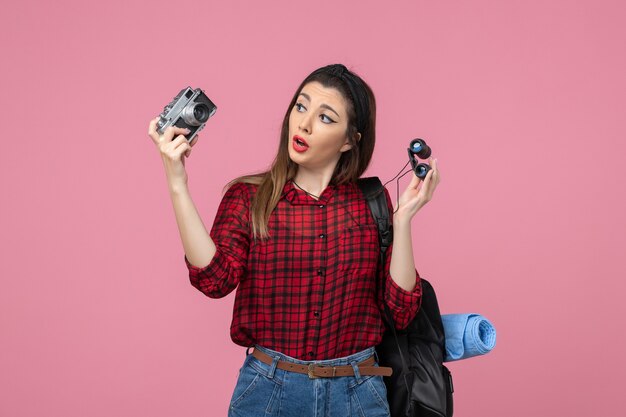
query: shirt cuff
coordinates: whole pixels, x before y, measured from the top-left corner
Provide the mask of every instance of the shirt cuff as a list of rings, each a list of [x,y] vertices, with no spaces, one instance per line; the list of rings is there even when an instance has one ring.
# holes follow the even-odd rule
[[[387,303],[391,309],[399,312],[402,311],[410,310],[417,305],[416,311],[421,303],[422,288],[421,285],[421,279],[416,269],[415,271],[416,277],[416,283],[415,287],[412,291],[408,291],[399,286],[393,279],[389,273],[387,273],[386,287]]]
[[[222,271],[227,270],[226,259],[219,247],[216,247],[216,251],[209,264],[203,267],[199,267],[191,264],[185,254],[184,259],[185,262],[189,271],[189,275],[192,285],[197,286],[200,279],[205,279],[215,277],[222,277]]]

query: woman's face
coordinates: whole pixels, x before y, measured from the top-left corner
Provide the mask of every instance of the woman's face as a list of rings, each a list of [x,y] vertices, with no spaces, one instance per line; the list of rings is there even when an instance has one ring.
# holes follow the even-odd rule
[[[309,82],[302,88],[289,117],[289,141],[288,146],[290,159],[299,165],[312,169],[319,169],[336,164],[342,153],[352,148],[346,136],[348,118],[345,99],[337,89],[324,87],[320,82]],[[305,141],[307,146],[301,146],[296,143],[294,136],[298,136]]]

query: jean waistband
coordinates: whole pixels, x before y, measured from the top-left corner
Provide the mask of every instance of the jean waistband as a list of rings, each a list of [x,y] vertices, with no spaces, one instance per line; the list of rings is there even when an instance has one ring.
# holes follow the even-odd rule
[[[373,355],[375,355],[378,363],[378,360],[374,346],[372,346],[363,350],[350,355],[338,358],[323,360],[309,360],[311,361],[297,359],[274,350],[255,344],[253,347],[273,357],[279,356],[279,360],[281,360],[298,364],[308,365],[314,363],[323,366],[332,366],[349,365],[354,362],[358,363],[367,359]]]

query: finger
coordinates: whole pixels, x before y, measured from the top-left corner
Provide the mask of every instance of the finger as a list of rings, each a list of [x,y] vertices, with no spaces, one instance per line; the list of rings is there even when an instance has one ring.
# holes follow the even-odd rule
[[[158,141],[159,139],[159,135],[156,129],[157,124],[161,116],[157,116],[157,117],[151,120],[149,124],[148,134],[154,141]]]
[[[190,149],[185,140],[183,136],[179,136],[173,141],[169,144],[169,148],[163,150],[163,152],[170,160],[174,161],[180,159],[182,154],[183,154],[189,149]],[[177,146],[170,146],[172,145],[179,145]]]
[[[160,142],[160,146],[162,150],[162,152],[169,153],[175,150],[182,144],[187,142],[187,141],[184,135],[178,135],[178,136],[174,138],[170,141],[162,140],[164,141]]]
[[[431,169],[426,176],[426,181],[424,181],[424,188],[425,186],[427,194],[430,196],[437,185],[437,179],[435,170]]]
[[[199,135],[196,135],[193,139],[189,144],[191,145],[189,146],[194,146],[197,141],[199,137]]]
[[[439,168],[437,165],[437,158],[435,158],[435,159],[433,162],[433,170],[435,171],[433,174],[435,184],[438,184],[441,179],[441,173],[439,172]]]
[[[192,150],[191,146],[187,140],[186,139],[183,143],[178,146],[177,146],[176,150],[182,149],[182,153],[186,156],[188,157],[190,154]]]
[[[185,145],[181,145],[185,147],[184,155],[185,157],[189,157],[192,151],[191,145],[189,143]]]
[[[185,142],[176,148],[173,152],[175,159],[180,159],[184,164],[185,156],[187,156],[191,153],[191,147]]]
[[[410,189],[417,189],[418,187],[418,186],[422,180],[415,174],[414,176],[413,174],[411,181],[408,186],[407,188]]]
[[[432,162],[432,167],[431,167],[434,172],[433,175],[433,181],[437,183],[438,181],[439,183],[440,176],[440,172],[438,168],[438,162],[437,158],[434,158]]]
[[[431,178],[433,174],[433,169],[430,169],[424,179],[421,189],[427,191],[431,182]]]
[[[434,192],[439,182],[439,175],[437,171],[433,170],[432,169],[432,174],[427,187],[427,196],[429,200],[431,199]]]
[[[429,170],[428,174],[429,174],[434,171],[436,171],[436,159],[435,159],[431,156],[429,159],[428,165],[429,165],[431,169]]]
[[[169,126],[161,136],[160,140],[165,141],[172,141],[175,136],[188,134],[190,131],[187,129],[182,128],[175,126]]]
[[[427,181],[431,181],[431,180],[433,176],[435,171],[431,168],[428,172],[424,180],[425,182]]]

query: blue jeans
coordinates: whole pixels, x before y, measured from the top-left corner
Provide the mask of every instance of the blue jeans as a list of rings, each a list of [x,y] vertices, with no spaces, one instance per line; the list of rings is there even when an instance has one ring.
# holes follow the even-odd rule
[[[276,416],[285,417],[293,416],[302,417],[359,417],[390,416],[386,387],[382,375],[360,375],[356,364],[376,354],[374,346],[345,357],[327,360],[302,361],[256,344],[256,348],[274,358],[273,365],[265,364],[247,351],[229,406],[228,417]],[[352,365],[356,375],[313,379],[307,375],[275,368],[278,360],[307,365],[313,363],[324,366]],[[378,361],[372,366],[379,366]]]

